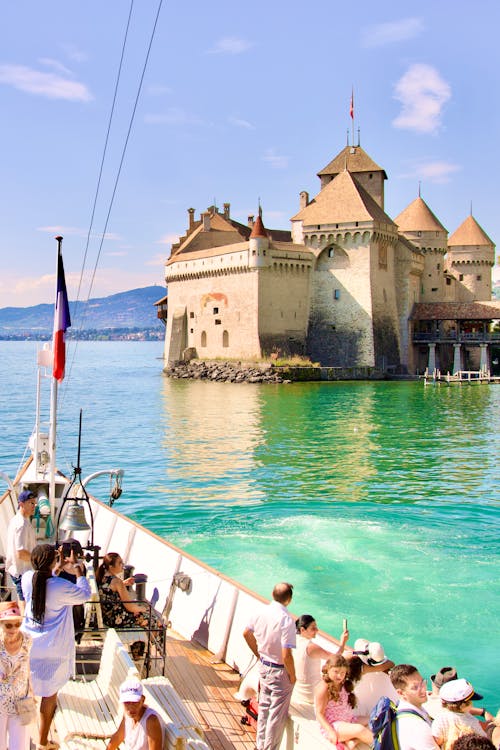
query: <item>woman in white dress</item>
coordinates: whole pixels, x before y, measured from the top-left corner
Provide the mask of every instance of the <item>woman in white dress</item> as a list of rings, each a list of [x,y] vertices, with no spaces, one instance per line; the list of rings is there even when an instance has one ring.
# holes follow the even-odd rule
[[[31,678],[35,695],[41,697],[40,711],[39,744],[36,750],[50,750],[56,746],[47,740],[57,701],[57,693],[74,673],[75,659],[75,637],[72,610],[73,605],[83,603],[90,598],[90,586],[84,575],[84,565],[76,563],[73,550],[69,558],[63,559],[61,551],[56,551],[52,545],[44,544],[36,546],[31,555],[32,569],[22,576],[22,587],[26,602],[25,619],[23,630],[31,636],[33,642],[31,654]],[[75,584],[56,576],[63,566],[77,577]]]
[[[296,680],[292,697],[292,703],[314,705],[314,689],[322,681],[321,662],[330,658],[334,653],[342,654],[350,634],[346,628],[342,634],[336,652],[328,651],[313,641],[319,630],[314,618],[310,615],[304,614],[296,622],[297,637],[294,657]]]

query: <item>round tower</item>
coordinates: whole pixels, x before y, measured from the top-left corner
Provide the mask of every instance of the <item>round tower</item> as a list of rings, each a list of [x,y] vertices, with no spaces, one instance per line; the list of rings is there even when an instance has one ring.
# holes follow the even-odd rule
[[[447,250],[447,231],[440,222],[425,202],[420,195],[393,220],[398,226],[399,232],[414,244],[424,255],[424,269],[421,282],[420,301],[425,302],[441,302],[444,298],[444,279],[445,257]]]
[[[269,239],[262,220],[262,212],[259,206],[259,213],[253,225],[249,240],[249,266],[254,268],[263,267],[270,264]]]
[[[478,301],[491,300],[492,288],[491,269],[494,265],[495,259],[495,245],[471,214],[470,214],[449,239],[448,245],[447,268],[454,275],[465,290],[464,298],[468,301]]]

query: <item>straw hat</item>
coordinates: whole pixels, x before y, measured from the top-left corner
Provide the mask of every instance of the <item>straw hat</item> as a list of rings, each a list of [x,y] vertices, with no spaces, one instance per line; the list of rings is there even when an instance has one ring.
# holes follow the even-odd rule
[[[18,604],[16,602],[6,601],[4,602],[0,602],[0,623],[5,622],[22,620],[23,616],[20,611]]]

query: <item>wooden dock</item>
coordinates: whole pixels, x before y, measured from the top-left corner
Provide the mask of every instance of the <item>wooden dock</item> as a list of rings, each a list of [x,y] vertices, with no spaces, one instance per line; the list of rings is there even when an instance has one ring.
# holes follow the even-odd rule
[[[460,385],[483,384],[500,383],[500,376],[492,376],[489,371],[482,370],[476,371],[465,371],[461,370],[452,374],[448,373],[444,374],[437,369],[430,374],[427,369],[422,377],[425,385],[452,385],[456,384]]]

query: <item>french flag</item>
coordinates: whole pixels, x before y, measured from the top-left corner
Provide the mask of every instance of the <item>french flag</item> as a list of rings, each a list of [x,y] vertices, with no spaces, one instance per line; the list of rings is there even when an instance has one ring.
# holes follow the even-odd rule
[[[54,322],[53,345],[53,377],[60,382],[64,379],[65,365],[65,332],[71,325],[69,305],[66,286],[63,262],[61,251],[61,244],[62,238],[57,237],[59,244],[58,254],[57,285]]]

